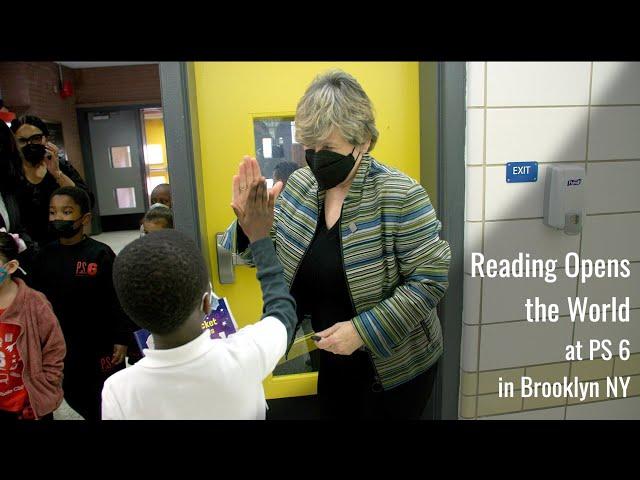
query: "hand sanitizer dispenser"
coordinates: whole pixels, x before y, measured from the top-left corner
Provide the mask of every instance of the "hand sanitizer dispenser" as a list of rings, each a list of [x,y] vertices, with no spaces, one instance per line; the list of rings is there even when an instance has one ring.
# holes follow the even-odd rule
[[[544,224],[556,229],[564,230],[564,234],[575,235],[581,232],[584,212],[585,167],[578,165],[552,165],[548,167],[545,189],[544,210]]]

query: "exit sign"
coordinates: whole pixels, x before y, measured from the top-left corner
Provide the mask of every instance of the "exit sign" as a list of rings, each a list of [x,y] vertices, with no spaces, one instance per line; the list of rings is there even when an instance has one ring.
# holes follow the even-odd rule
[[[506,164],[506,181],[509,183],[536,182],[538,175],[538,162],[511,162]]]

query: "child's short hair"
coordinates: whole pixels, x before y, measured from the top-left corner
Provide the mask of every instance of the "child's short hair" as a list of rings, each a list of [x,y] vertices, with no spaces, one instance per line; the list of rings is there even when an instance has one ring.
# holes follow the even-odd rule
[[[4,263],[9,262],[18,258],[19,250],[18,244],[12,235],[6,232],[0,232],[0,262],[4,264]]]
[[[113,270],[114,286],[121,305],[129,317],[139,326],[148,330],[152,333],[163,334],[171,333],[184,323],[199,306],[209,281],[205,262],[195,243],[184,234],[175,230],[164,230],[140,238],[126,246],[115,259]]]
[[[73,186],[68,186],[62,187],[54,191],[50,197],[50,199],[56,196],[68,196],[72,198],[76,204],[80,207],[81,213],[83,215],[90,212],[91,209],[89,196],[86,191],[80,188]]]
[[[143,218],[143,222],[147,221],[152,222],[164,221],[166,226],[165,228],[174,228],[173,218],[173,214],[171,209],[165,206],[159,206],[149,210]]]

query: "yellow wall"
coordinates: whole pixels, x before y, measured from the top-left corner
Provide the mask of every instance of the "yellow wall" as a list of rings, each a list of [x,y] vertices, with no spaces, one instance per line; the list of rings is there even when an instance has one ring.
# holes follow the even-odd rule
[[[167,166],[167,157],[165,137],[163,119],[144,119],[146,143],[149,144],[160,144],[162,147],[162,151],[164,164],[150,165],[154,168],[161,168]]]
[[[218,283],[215,243],[215,233],[224,231],[235,217],[230,207],[232,179],[244,154],[254,155],[253,117],[266,115],[293,115],[298,101],[315,75],[329,68],[341,68],[356,77],[372,100],[376,111],[376,121],[380,136],[378,143],[371,154],[381,162],[399,169],[419,181],[420,171],[418,63],[347,62],[207,62],[195,64],[196,91],[206,215],[206,227],[209,234],[210,258],[214,287],[217,294],[228,297],[234,315],[241,326],[256,321],[261,314],[261,296],[254,270],[246,267],[236,267],[236,283],[222,286]]]

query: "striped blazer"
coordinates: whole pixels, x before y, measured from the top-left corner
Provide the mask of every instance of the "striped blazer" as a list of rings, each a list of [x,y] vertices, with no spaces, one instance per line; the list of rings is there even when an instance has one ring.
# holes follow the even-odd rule
[[[398,170],[381,164],[369,155],[364,155],[344,203],[339,225],[341,236],[345,274],[357,316],[351,320],[364,343],[363,349],[371,355],[378,380],[384,389],[391,389],[412,379],[432,366],[439,358],[443,349],[442,331],[436,309],[448,286],[448,271],[451,253],[448,242],[439,238],[441,226],[425,190],[421,185]],[[276,252],[283,266],[286,282],[291,286],[302,259],[314,236],[319,212],[326,192],[318,190],[317,182],[309,168],[305,166],[292,174],[278,200],[271,236],[275,243]],[[236,251],[236,222],[226,230],[222,243],[223,248]],[[238,254],[251,264],[250,248]]]

